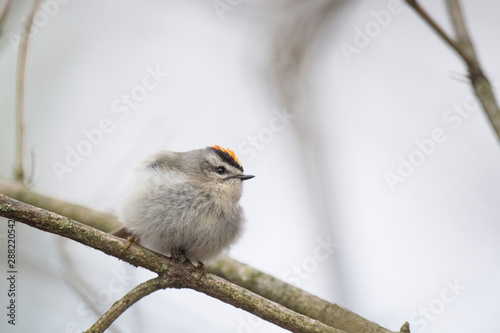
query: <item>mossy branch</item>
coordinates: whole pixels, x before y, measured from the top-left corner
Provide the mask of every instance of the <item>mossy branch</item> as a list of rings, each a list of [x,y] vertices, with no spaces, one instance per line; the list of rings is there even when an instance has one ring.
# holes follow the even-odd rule
[[[319,298],[274,277],[228,257],[224,258],[206,268],[208,272],[219,276],[231,282],[294,311],[311,318],[320,321],[329,326],[348,332],[357,332],[389,333],[392,332],[348,310]],[[65,212],[72,218],[107,232],[117,229],[120,225],[116,217],[112,214],[95,211],[91,209],[42,195],[32,191],[19,182],[7,180],[0,180],[0,192],[20,200],[58,213]],[[101,242],[105,243],[112,242],[106,246],[112,248],[115,241],[120,241],[121,246],[128,246],[129,242],[104,233],[107,237]],[[165,257],[150,251],[148,252],[157,256],[143,258],[148,262],[153,262],[157,260],[163,260]],[[132,246],[125,254],[130,255],[130,260],[137,257],[136,246]],[[78,229],[73,229],[74,233],[80,233]],[[146,267],[154,270],[156,266]],[[9,209],[8,204],[5,204],[4,208]],[[134,265],[141,266],[137,263],[130,262]],[[121,257],[120,259],[128,261]]]
[[[294,332],[324,332],[341,333],[345,332],[290,310],[281,305],[268,300],[245,289],[212,274],[205,274],[200,280],[198,270],[187,261],[179,261],[173,260],[135,244],[129,247],[129,241],[111,235],[63,216],[35,207],[0,194],[0,216],[13,219],[39,229],[45,231],[69,238],[127,262],[135,266],[140,266],[158,274],[160,278],[155,281],[157,288],[151,288],[147,283],[139,286],[140,292],[135,300],[161,288],[189,288],[201,292],[249,312],[267,321]],[[127,294],[122,302],[115,303],[114,308],[99,319],[92,332],[103,332],[115,318],[134,303],[127,301]]]

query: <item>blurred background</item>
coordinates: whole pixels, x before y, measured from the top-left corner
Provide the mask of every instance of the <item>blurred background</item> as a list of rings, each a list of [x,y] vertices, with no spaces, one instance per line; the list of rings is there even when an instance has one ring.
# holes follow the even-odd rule
[[[180,1],[94,0],[42,0],[29,41],[25,85],[26,138],[25,171],[31,187],[40,193],[114,214],[133,166],[145,156],[160,149],[184,151],[216,144],[233,149],[254,179],[246,183],[242,203],[247,216],[246,233],[230,252],[232,257],[351,310],[387,328],[397,330],[408,320],[413,332],[497,332],[500,306],[500,155],[499,142],[472,91],[463,63],[402,0],[325,1],[201,0]],[[17,224],[18,287],[18,314],[16,327],[8,325],[3,309],[0,332],[82,332],[120,297],[153,274],[66,239]],[[112,325],[108,332],[281,332],[285,330],[192,290],[167,290],[154,293],[133,306]],[[0,177],[12,179],[15,157],[15,87],[19,36],[34,1],[15,0],[4,18],[0,43]],[[463,11],[481,63],[498,94],[500,90],[500,45],[498,41],[500,2],[463,0]],[[444,2],[426,0],[421,3],[446,30],[452,32]],[[0,223],[1,271],[6,272],[6,223]],[[7,305],[7,280],[0,278],[0,304]]]

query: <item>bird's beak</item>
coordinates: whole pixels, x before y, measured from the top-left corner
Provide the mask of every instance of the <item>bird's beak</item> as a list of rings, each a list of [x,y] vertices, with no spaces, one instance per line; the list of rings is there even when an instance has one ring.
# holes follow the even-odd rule
[[[253,175],[239,175],[234,178],[237,178],[243,181],[243,180],[247,180],[256,177]]]

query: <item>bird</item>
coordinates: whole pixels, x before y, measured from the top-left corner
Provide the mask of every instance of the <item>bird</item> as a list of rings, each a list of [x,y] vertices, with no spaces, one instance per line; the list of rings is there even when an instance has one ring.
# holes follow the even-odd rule
[[[124,226],[113,234],[121,237],[131,236],[141,245],[167,256],[175,256],[181,254],[204,270],[204,265],[214,261],[241,236],[245,220],[243,210],[239,202],[242,195],[242,182],[255,177],[251,175],[245,175],[242,164],[232,150],[215,145],[184,152],[160,151],[148,157],[135,169],[132,180],[123,196],[118,216]]]

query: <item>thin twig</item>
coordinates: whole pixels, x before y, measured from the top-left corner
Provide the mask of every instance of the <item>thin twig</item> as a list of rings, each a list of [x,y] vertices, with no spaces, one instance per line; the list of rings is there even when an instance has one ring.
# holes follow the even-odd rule
[[[28,43],[30,36],[34,18],[41,0],[35,0],[29,16],[24,26],[20,37],[19,44],[17,67],[16,108],[16,160],[14,176],[18,181],[24,182],[24,165],[23,167],[25,136],[25,101],[24,97],[25,89],[25,74]]]
[[[469,72],[469,78],[474,89],[475,93],[487,115],[490,122],[500,141],[500,109],[490,83],[483,71],[480,65],[466,26],[458,0],[447,0],[447,4],[448,10],[457,39],[457,41],[449,37],[444,31],[417,2],[416,0],[405,0],[443,39],[448,44],[456,51],[466,64]]]
[[[69,218],[21,202],[0,194],[0,216],[13,219],[39,229],[66,237],[99,250],[136,266],[140,266],[159,274],[163,274],[170,279],[169,288],[191,288],[249,312],[267,321],[294,332],[321,332],[346,333],[344,331],[331,327],[311,318],[297,313],[281,305],[268,300],[245,289],[212,274],[206,274],[198,282],[199,272],[192,264],[187,261],[176,262],[161,255],[138,245],[134,245],[128,248],[129,242],[80,223]]]
[[[463,52],[459,46],[439,25],[427,12],[418,2],[417,0],[406,0],[407,3],[428,23],[441,38],[445,40],[447,44],[453,48],[459,54],[463,59],[467,56],[461,52]]]
[[[135,303],[144,297],[158,290],[168,287],[169,280],[162,273],[161,275],[142,283],[137,286],[123,297],[112,305],[112,307],[103,315],[97,321],[89,330],[85,331],[85,333],[100,333],[105,331],[121,314]]]
[[[457,0],[446,0],[448,11],[451,19],[452,25],[456,35],[456,42],[457,44],[464,54],[462,57],[470,66],[476,66],[480,71],[480,68],[474,48],[465,24],[460,5]]]

